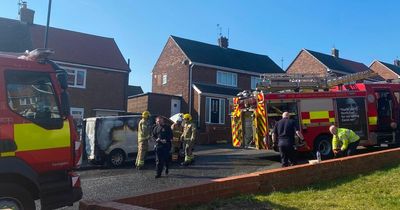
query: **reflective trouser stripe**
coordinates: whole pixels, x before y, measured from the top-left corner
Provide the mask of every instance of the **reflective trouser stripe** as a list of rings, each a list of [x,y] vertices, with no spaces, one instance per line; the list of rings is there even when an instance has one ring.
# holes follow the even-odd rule
[[[4,153],[0,153],[0,157],[11,157],[15,156],[15,152],[2,152]]]
[[[136,166],[139,167],[143,166],[144,164],[145,156],[148,149],[148,141],[140,141],[142,142],[138,142],[138,151],[136,161]]]

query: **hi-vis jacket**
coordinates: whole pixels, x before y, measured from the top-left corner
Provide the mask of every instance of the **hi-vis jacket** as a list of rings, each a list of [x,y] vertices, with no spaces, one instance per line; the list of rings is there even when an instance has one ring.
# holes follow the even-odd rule
[[[138,141],[142,141],[147,140],[150,138],[150,130],[149,121],[144,119],[142,119],[139,121],[138,128]]]
[[[332,141],[332,146],[334,150],[338,148],[341,144],[341,148],[339,148],[343,151],[346,150],[349,144],[355,142],[359,140],[360,138],[355,132],[349,129],[343,128],[338,128],[337,131],[337,135],[334,135]]]
[[[186,123],[185,123],[183,132],[182,137],[183,135],[183,140],[186,141],[195,141],[197,130],[196,125],[194,123],[190,122]]]

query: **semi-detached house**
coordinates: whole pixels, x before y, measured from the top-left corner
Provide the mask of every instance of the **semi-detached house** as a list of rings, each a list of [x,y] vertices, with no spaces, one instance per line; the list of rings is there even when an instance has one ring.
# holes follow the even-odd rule
[[[285,73],[282,69],[267,56],[228,48],[228,39],[222,36],[218,40],[219,45],[214,45],[175,36],[170,36],[152,72],[152,92],[156,94],[164,94],[178,96],[182,99],[179,107],[181,112],[190,113],[193,117],[199,128],[199,135],[198,139],[199,143],[213,143],[223,140],[228,141],[231,139],[230,124],[230,108],[232,104],[232,98],[237,95],[240,91],[245,90],[255,89],[256,84],[260,79],[260,75],[264,73]]]
[[[48,39],[48,48],[54,49],[55,53],[51,57],[57,64],[67,70],[68,76],[71,112],[75,118],[109,115],[115,115],[126,112],[128,80],[130,70],[129,66],[123,57],[114,39],[62,29],[50,27]],[[0,51],[17,52],[21,52],[43,47],[45,30],[45,26],[39,25],[33,23],[33,10],[23,7],[20,12],[21,16],[19,20],[0,18]],[[34,101],[21,99],[21,103],[34,103]]]

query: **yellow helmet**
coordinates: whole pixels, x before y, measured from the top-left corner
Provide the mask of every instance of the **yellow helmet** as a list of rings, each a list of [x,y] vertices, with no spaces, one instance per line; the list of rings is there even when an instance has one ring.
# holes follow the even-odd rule
[[[142,118],[149,118],[150,114],[150,112],[148,111],[144,111],[142,114]]]
[[[191,115],[187,113],[188,114],[184,114],[183,119],[186,121],[191,121],[192,120],[192,116]]]

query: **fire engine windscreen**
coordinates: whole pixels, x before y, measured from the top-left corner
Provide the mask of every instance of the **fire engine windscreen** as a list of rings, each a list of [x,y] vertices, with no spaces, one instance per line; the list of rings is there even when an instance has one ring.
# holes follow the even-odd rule
[[[8,102],[10,109],[14,112],[40,126],[48,129],[61,128],[63,123],[59,109],[58,102],[54,92],[53,86],[49,75],[45,73],[18,71],[12,72],[11,71],[6,73],[6,83]]]

